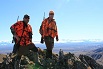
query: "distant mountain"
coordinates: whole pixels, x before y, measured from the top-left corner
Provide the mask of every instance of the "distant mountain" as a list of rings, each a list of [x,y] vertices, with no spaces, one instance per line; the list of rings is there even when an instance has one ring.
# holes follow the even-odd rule
[[[63,40],[65,41],[61,40],[63,41],[55,42],[54,46],[53,51],[57,53],[57,52],[61,49],[66,52],[74,52],[72,53],[79,51],[86,51],[84,52],[88,51],[95,50],[95,49],[103,47],[103,46],[100,45],[103,44],[103,42],[100,40]],[[0,41],[0,53],[4,53],[11,52],[13,48],[13,44],[14,45],[11,41]],[[41,49],[45,49],[46,48],[45,44],[40,44],[40,41],[33,41],[36,46],[36,47],[40,47]]]
[[[103,47],[99,48],[93,51],[93,52],[98,53],[102,53],[103,51]],[[102,46],[103,46],[103,45],[102,44]]]
[[[91,43],[92,42],[96,43],[97,42],[103,42],[103,40],[99,39],[87,39],[75,40],[65,39],[63,39],[59,42],[69,42],[76,43],[81,42],[79,43],[83,42],[87,43],[86,42],[88,43],[89,41]]]
[[[99,48],[89,52],[88,55],[89,56],[93,58],[95,60],[102,65],[103,65],[103,47]],[[103,46],[102,44],[101,46]]]
[[[12,44],[12,42],[10,41],[0,41],[0,46],[3,46]]]

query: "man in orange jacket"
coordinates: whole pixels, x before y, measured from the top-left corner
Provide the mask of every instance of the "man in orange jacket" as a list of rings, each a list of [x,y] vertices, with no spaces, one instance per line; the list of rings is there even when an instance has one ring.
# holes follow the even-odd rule
[[[18,53],[18,59],[22,58],[21,57],[21,55],[26,55],[30,52],[28,51],[31,50],[37,53],[38,51],[38,50],[34,43],[32,43],[32,33],[33,35],[32,31],[32,27],[28,24],[30,17],[30,15],[29,17],[26,13],[26,15],[24,15],[23,21],[19,21],[12,25],[10,28],[14,38],[15,38],[16,42],[15,40],[15,46],[13,50],[16,50],[14,51]],[[35,56],[35,58],[36,58],[36,57]]]
[[[42,23],[41,28],[42,32],[39,33],[41,34],[43,39],[45,42],[47,50],[46,54],[46,58],[52,58],[52,50],[54,46],[54,39],[56,36],[56,41],[60,40],[58,38],[58,34],[57,27],[55,19],[53,19],[54,15],[54,12],[52,11],[49,12],[49,17],[43,20]],[[42,42],[42,41],[41,40],[41,42]]]

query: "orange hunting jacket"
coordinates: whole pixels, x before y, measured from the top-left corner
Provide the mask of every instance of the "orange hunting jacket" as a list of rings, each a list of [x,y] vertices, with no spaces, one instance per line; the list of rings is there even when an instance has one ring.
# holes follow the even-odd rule
[[[50,21],[49,22],[49,18],[45,18],[47,19],[43,20],[42,25],[42,37],[49,36],[51,36],[53,38],[58,37],[58,33],[56,23],[54,19]]]
[[[28,24],[27,23],[27,27],[24,28],[23,24],[24,26],[23,21],[18,21],[18,22],[12,25],[12,26],[10,27],[14,29],[17,36],[20,37],[21,40],[20,43],[21,46],[25,46],[31,43],[31,40],[29,36],[29,33],[32,33],[32,29],[30,25]],[[16,44],[18,42],[17,40]],[[23,31],[24,29],[24,33]],[[23,36],[22,34],[23,32]],[[21,39],[21,37],[22,37],[22,38]]]

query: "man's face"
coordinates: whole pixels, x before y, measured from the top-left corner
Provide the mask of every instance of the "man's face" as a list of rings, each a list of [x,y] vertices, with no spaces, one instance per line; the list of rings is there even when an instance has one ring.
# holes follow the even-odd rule
[[[49,18],[52,19],[53,19],[54,15],[55,14],[49,14]]]
[[[29,21],[29,18],[23,18],[23,20],[27,25]]]

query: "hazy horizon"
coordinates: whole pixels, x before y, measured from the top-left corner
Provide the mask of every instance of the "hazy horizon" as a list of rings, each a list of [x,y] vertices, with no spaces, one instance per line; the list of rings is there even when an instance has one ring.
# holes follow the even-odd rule
[[[67,42],[63,43],[55,43],[54,45],[53,52],[54,52],[58,53],[61,48],[64,52],[73,52],[71,53],[76,52],[84,52],[88,51],[86,52],[91,51],[99,48],[103,48],[103,42]],[[4,53],[12,52],[13,48],[14,43],[13,45],[13,43],[4,42],[0,42],[0,52],[1,54]],[[38,47],[42,49],[46,49],[46,48],[45,44],[35,43],[36,47]]]

